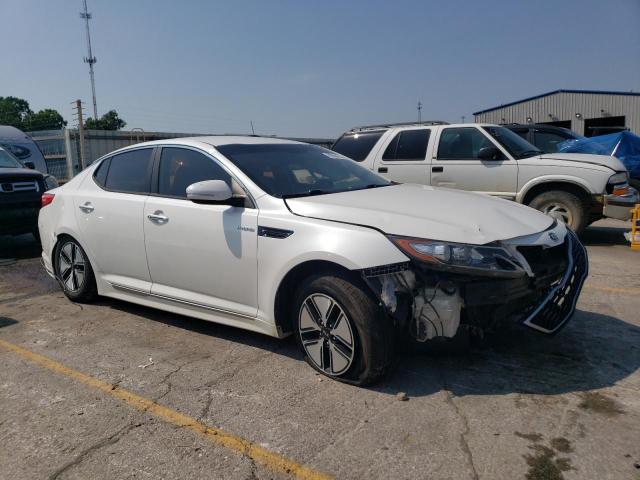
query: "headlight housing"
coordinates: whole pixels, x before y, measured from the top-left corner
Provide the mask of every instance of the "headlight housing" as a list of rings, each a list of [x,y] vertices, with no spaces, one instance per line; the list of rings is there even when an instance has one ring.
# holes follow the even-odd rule
[[[57,181],[54,177],[50,175],[46,175],[44,178],[44,182],[46,189],[46,191],[59,187],[59,185]]]
[[[608,183],[609,184],[616,184],[627,183],[629,177],[628,172],[619,172],[614,174],[609,178]]]
[[[391,241],[403,252],[413,259],[426,264],[431,268],[463,273],[471,273],[479,275],[518,277],[526,274],[526,269],[522,264],[522,260],[502,246],[492,245],[473,245],[397,236],[387,236]]]
[[[622,196],[629,194],[629,186],[628,182],[629,176],[628,172],[618,172],[611,176],[608,181],[607,189],[607,193],[611,193],[615,195]]]

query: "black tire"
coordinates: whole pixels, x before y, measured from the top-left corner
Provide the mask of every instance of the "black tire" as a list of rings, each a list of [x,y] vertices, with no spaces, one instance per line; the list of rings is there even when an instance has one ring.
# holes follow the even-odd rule
[[[552,216],[557,216],[552,213],[557,212],[558,215],[566,216],[564,221],[573,231],[579,234],[585,229],[588,224],[588,210],[583,200],[576,195],[567,191],[557,190],[550,190],[537,195],[529,202],[529,206]]]
[[[41,239],[40,234],[38,229],[37,228],[32,231],[32,234],[35,240],[38,244],[41,244]]]
[[[381,379],[391,368],[394,356],[395,333],[391,321],[359,280],[339,273],[328,273],[313,276],[306,279],[296,293],[292,314],[293,331],[297,342],[307,361],[315,370],[336,380],[361,386],[373,383]],[[317,307],[315,303],[327,302],[326,298],[333,301],[335,305]],[[351,334],[352,351],[347,346],[350,341],[343,341]],[[348,367],[344,367],[344,360],[351,354]],[[315,307],[317,316],[311,313]],[[349,326],[348,334],[344,322]],[[326,315],[320,313],[325,308]],[[316,326],[309,327],[310,322]],[[321,361],[313,360],[320,357]],[[346,332],[342,335],[339,331]]]
[[[56,278],[64,293],[70,300],[80,303],[91,303],[97,296],[97,290],[95,276],[88,258],[85,252],[76,240],[67,236],[59,240],[54,250],[54,267]]]

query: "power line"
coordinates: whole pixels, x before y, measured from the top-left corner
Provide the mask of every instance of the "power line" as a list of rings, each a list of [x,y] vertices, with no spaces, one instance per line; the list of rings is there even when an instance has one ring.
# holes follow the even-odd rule
[[[86,33],[88,52],[88,56],[84,58],[84,62],[89,64],[89,69],[92,92],[93,104],[94,116],[94,120],[98,120],[95,86],[94,70],[93,65],[97,62],[97,58],[92,54],[91,41],[90,36],[89,21],[92,17],[90,13],[88,13],[87,8],[87,4],[86,0],[83,0],[84,12],[80,12],[80,17],[85,20],[86,28]]]

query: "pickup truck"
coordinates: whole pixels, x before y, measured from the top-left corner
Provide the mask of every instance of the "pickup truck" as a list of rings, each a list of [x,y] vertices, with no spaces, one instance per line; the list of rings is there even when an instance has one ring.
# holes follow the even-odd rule
[[[565,223],[579,234],[591,223],[603,217],[628,220],[631,215],[630,211],[638,200],[638,192],[629,186],[627,169],[616,157],[601,155],[554,153],[545,153],[505,127],[491,124],[449,124],[445,122],[423,122],[356,127],[343,134],[332,146],[333,150],[396,182],[403,183],[415,183],[477,192],[512,200],[537,209]]]

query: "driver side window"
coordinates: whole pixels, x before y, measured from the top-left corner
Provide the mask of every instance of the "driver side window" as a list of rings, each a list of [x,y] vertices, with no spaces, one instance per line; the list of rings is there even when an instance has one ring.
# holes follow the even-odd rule
[[[163,196],[186,199],[186,188],[193,183],[208,180],[222,180],[231,185],[230,175],[212,159],[201,153],[188,149],[172,147],[163,147],[160,160],[158,193]]]
[[[459,128],[447,128],[442,131],[439,142],[437,158],[443,160],[471,160],[478,159],[478,154],[481,148],[494,146],[492,142],[481,132],[476,127],[463,127]]]

